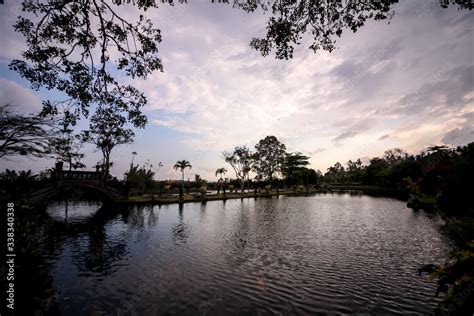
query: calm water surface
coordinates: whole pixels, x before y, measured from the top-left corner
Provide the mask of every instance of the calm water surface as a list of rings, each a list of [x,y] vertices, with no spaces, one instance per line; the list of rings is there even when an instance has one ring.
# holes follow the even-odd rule
[[[67,220],[65,216],[65,202],[49,205],[48,212],[56,222],[55,231],[56,252],[50,259],[54,286],[57,291],[61,313],[68,315],[87,315],[95,313],[122,315],[137,315],[175,314],[179,315],[266,314],[424,314],[430,313],[436,304],[434,283],[417,275],[416,269],[422,264],[443,262],[453,243],[440,229],[440,220],[407,208],[404,202],[391,199],[362,196],[320,194],[313,196],[234,200],[187,204],[180,209],[178,205],[146,207],[134,207],[124,210],[110,209],[95,203],[68,203]]]

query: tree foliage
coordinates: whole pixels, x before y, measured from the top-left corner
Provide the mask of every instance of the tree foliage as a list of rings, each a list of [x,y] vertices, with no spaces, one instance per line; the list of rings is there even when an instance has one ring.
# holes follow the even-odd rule
[[[101,151],[103,156],[102,163],[103,169],[105,174],[108,176],[111,164],[110,158],[112,150],[119,145],[132,143],[134,134],[132,130],[126,127],[126,119],[119,114],[109,109],[105,109],[99,108],[92,117],[91,120],[90,130],[82,132],[83,141],[89,142],[95,145],[97,149]]]
[[[282,170],[283,165],[285,160],[286,150],[286,146],[282,143],[274,136],[266,136],[265,138],[260,140],[255,146],[255,154],[254,169],[258,174],[262,175],[265,180],[272,181]]]
[[[345,169],[342,165],[341,163],[337,162],[335,164],[327,169],[327,171],[324,176],[326,181],[331,182],[343,182],[346,177]]]
[[[174,171],[175,170],[181,169],[180,170],[182,174],[182,186],[180,192],[180,196],[182,196],[184,192],[184,172],[186,168],[192,169],[192,166],[189,161],[185,160],[179,160],[181,161],[177,161],[173,167]]]
[[[428,273],[431,279],[437,279],[437,288],[436,297],[441,293],[445,294],[444,300],[439,303],[435,311],[437,315],[470,315],[474,309],[474,239],[461,249],[450,252],[449,260],[443,265],[438,265],[428,264],[419,269],[419,274]]]
[[[56,161],[66,162],[69,166],[69,170],[76,169],[80,169],[85,167],[85,164],[81,161],[84,157],[84,153],[81,153],[83,143],[81,135],[73,135],[73,129],[69,128],[65,123],[61,128],[58,132],[58,136],[54,138],[50,139],[49,144],[52,154],[56,159]]]
[[[294,153],[286,153],[284,161],[282,168],[282,175],[289,179],[293,185],[298,183],[298,177],[306,176],[310,169],[306,169],[309,164],[310,157],[304,155],[298,152]]]
[[[153,167],[151,164],[145,165],[140,167],[139,164],[135,164],[131,163],[129,169],[124,174],[124,179],[128,184],[134,191],[139,194],[143,194],[147,188],[152,188],[154,185],[154,181],[155,171],[153,171]]]
[[[241,187],[241,191],[243,192],[246,178],[251,169],[252,160],[253,156],[250,150],[247,146],[238,146],[234,148],[233,152],[223,152],[223,156],[226,162],[230,164],[235,173],[236,177],[239,182]]]
[[[43,157],[50,153],[49,141],[53,136],[52,130],[55,124],[51,119],[47,119],[32,115],[24,115],[11,111],[11,105],[7,104],[0,107],[0,138],[2,143],[0,143],[0,158],[5,158],[17,155],[22,155],[36,157]]]
[[[220,176],[220,177],[217,183],[217,187],[218,191],[217,194],[219,194],[221,190],[221,188],[224,192],[225,193],[224,183],[223,176],[224,175],[227,173],[227,169],[223,167],[216,169],[215,174],[216,178],[219,174]]]
[[[234,6],[251,13],[259,9],[272,13],[267,23],[265,38],[252,38],[250,46],[260,52],[264,57],[274,51],[277,59],[293,59],[295,46],[300,45],[305,33],[313,38],[309,48],[315,52],[319,50],[332,51],[336,48],[337,38],[341,36],[344,30],[358,31],[368,21],[373,20],[378,21],[391,19],[394,14],[393,7],[399,0],[368,1],[320,0],[296,0],[276,1],[272,0],[252,1],[233,0]],[[456,1],[443,0],[440,5],[445,8],[452,4],[458,5],[460,9],[473,9],[474,5],[471,1],[455,0]],[[220,2],[229,2],[229,0],[221,0]]]
[[[90,105],[106,106],[123,116],[136,127],[143,127],[146,123],[146,117],[139,111],[147,102],[144,94],[130,84],[124,84],[116,77],[116,73],[122,73],[133,78],[145,78],[155,70],[164,70],[158,54],[158,45],[161,41],[160,29],[154,28],[152,21],[141,14],[136,21],[130,21],[118,12],[119,6],[130,5],[130,1],[81,0],[75,1],[46,1],[24,0],[21,5],[25,15],[19,17],[13,28],[25,37],[27,48],[22,54],[23,60],[13,60],[10,65],[11,69],[17,72],[31,83],[32,88],[37,90],[42,88],[59,90],[65,96],[63,100],[44,100],[42,114],[46,116],[60,114],[62,108],[65,119],[74,125],[81,116],[89,117]],[[139,0],[131,3],[142,9],[158,6],[156,2]]]
[[[216,169],[215,174],[215,176],[220,175],[220,179],[222,179],[223,175],[225,175],[227,173],[227,169],[223,167],[221,168]]]
[[[291,59],[294,54],[294,47],[300,44],[303,34],[308,32],[312,36],[313,41],[309,48],[314,51],[321,50],[331,51],[335,49],[336,37],[340,37],[344,29],[350,29],[355,33],[368,19],[383,20],[389,18],[392,13],[392,5],[399,0],[377,1],[344,1],[340,0],[334,1],[317,0],[295,1],[269,1],[260,2],[260,7],[273,13],[267,24],[267,32],[265,38],[253,38],[249,46],[259,51],[263,56],[267,56],[273,50],[277,59]],[[257,7],[256,2],[252,7],[245,3],[242,7],[248,11],[254,11]]]

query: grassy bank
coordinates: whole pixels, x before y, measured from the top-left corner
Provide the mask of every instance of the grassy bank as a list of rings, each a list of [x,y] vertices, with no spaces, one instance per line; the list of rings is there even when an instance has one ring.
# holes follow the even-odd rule
[[[252,192],[219,194],[207,195],[204,197],[197,195],[185,195],[181,201],[178,196],[166,197],[155,195],[152,197],[150,194],[141,196],[130,196],[128,200],[120,202],[122,203],[131,204],[166,204],[196,202],[249,198],[268,197],[281,195],[292,196],[297,196],[318,193],[337,193],[358,191],[367,195],[393,197],[404,199],[406,199],[408,194],[405,190],[378,187],[374,186],[348,185],[336,185],[325,188],[320,188],[300,189],[295,191],[291,190],[281,190],[277,192],[275,189],[268,192],[262,192],[256,193]]]

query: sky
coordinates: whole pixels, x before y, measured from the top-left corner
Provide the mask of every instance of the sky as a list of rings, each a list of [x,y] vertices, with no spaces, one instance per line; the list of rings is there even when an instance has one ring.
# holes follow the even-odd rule
[[[252,147],[266,135],[274,135],[287,146],[288,151],[298,151],[310,156],[311,167],[324,171],[338,161],[344,164],[350,159],[360,158],[364,161],[383,154],[386,149],[398,147],[415,154],[429,146],[444,144],[452,146],[463,145],[474,140],[474,12],[460,11],[455,7],[441,8],[438,0],[402,1],[394,6],[395,14],[390,21],[370,21],[355,33],[347,29],[336,43],[338,49],[330,53],[322,51],[315,53],[308,49],[312,39],[305,37],[296,49],[293,60],[278,60],[272,55],[263,57],[248,45],[252,37],[263,37],[269,14],[260,12],[249,14],[222,4],[211,5],[209,1],[194,1],[187,4],[149,10],[146,14],[162,32],[163,41],[159,46],[165,72],[155,72],[144,80],[132,80],[122,75],[121,80],[131,83],[147,96],[149,105],[143,110],[150,122],[145,129],[136,131],[135,143],[118,147],[112,154],[113,166],[111,173],[121,178],[131,161],[133,152],[138,152],[134,162],[144,163],[148,161],[156,167],[160,161],[164,165],[157,173],[156,179],[179,179],[181,174],[171,168],[177,160],[187,159],[194,166],[185,176],[193,179],[196,173],[209,180],[215,180],[214,170],[222,166],[230,170],[222,158],[222,152],[241,145]],[[21,12],[16,1],[6,1],[5,5],[0,5],[2,44],[0,52],[0,103],[11,102],[19,112],[36,114],[41,108],[41,100],[55,95],[31,90],[27,81],[7,68],[11,60],[19,57],[25,46],[22,36],[14,32],[12,25]],[[42,170],[54,166],[54,159],[35,159],[16,157],[0,162],[2,168]],[[86,164],[90,171],[101,155],[90,146],[85,146]]]

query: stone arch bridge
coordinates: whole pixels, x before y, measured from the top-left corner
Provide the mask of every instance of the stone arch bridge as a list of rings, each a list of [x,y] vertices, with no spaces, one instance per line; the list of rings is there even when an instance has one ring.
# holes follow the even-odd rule
[[[97,192],[106,200],[113,202],[117,202],[126,201],[128,198],[128,193],[126,189],[122,184],[104,180],[104,176],[101,172],[81,171],[55,171],[51,179],[40,188],[33,191],[28,194],[27,200],[31,202],[43,202],[48,200],[62,192],[67,191],[73,191],[79,189],[85,189]]]

